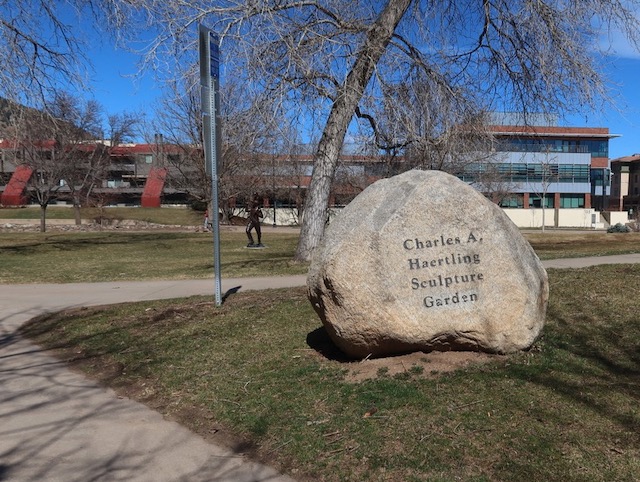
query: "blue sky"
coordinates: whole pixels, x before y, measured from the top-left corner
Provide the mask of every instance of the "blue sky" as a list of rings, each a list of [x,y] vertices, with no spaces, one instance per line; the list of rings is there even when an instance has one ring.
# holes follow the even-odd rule
[[[640,53],[634,52],[624,39],[614,38],[608,42],[615,56],[608,57],[605,73],[611,86],[611,94],[616,103],[616,107],[608,108],[601,112],[587,112],[581,115],[570,117],[564,125],[592,127],[608,127],[611,133],[622,136],[610,141],[610,155],[612,159],[640,152]],[[104,37],[103,41],[94,42],[88,54],[94,63],[93,85],[93,96],[105,109],[108,114],[127,112],[143,112],[152,117],[155,104],[161,93],[161,87],[154,80],[150,73],[142,77],[136,77],[138,57],[121,49],[114,49],[110,40]]]
[[[635,54],[630,51],[625,51],[623,56],[612,57],[608,59],[609,64],[606,68],[606,74],[611,86],[610,94],[615,104],[599,112],[587,112],[582,115],[572,116],[569,120],[571,125],[575,126],[598,127],[608,127],[611,134],[617,134],[621,136],[610,140],[609,153],[611,159],[629,155],[640,152],[640,54]]]
[[[609,127],[611,133],[620,134],[622,137],[610,141],[610,155],[612,159],[640,152],[640,54],[631,57],[620,57],[614,60],[611,68],[610,78],[616,85],[618,109],[612,109],[603,114],[593,116],[597,120],[601,120],[602,127]]]
[[[137,76],[139,57],[124,50],[115,48],[106,39],[102,42],[98,42],[90,49],[89,56],[94,64],[93,73],[91,77],[92,95],[104,108],[107,114],[116,114],[126,112],[138,112],[145,113],[150,117],[155,107],[155,103],[161,92],[160,86],[155,82],[151,73],[147,73],[143,76]]]

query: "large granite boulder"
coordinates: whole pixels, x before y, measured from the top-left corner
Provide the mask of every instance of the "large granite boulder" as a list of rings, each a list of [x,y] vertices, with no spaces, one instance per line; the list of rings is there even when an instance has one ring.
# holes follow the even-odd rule
[[[309,299],[331,337],[341,350],[351,357],[379,356],[414,351],[450,350],[475,350],[496,353],[509,353],[530,347],[543,327],[548,297],[547,274],[533,250],[515,226],[501,210],[474,189],[455,177],[442,172],[414,170],[370,185],[332,221],[313,257],[307,281]]]

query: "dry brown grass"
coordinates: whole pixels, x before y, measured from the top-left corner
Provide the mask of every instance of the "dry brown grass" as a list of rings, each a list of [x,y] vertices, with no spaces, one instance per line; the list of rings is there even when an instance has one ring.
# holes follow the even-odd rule
[[[247,453],[301,480],[345,481],[512,480],[582,481],[587,480],[636,480],[640,470],[640,325],[636,303],[640,266],[618,265],[575,270],[550,270],[551,295],[547,325],[540,340],[527,352],[508,356],[460,360],[458,354],[418,355],[408,358],[396,357],[360,363],[346,361],[331,347],[302,289],[237,293],[221,309],[202,298],[125,305],[102,309],[91,309],[44,317],[29,325],[24,333],[49,347],[62,347],[61,355],[71,356],[77,368],[191,427],[194,431]]]

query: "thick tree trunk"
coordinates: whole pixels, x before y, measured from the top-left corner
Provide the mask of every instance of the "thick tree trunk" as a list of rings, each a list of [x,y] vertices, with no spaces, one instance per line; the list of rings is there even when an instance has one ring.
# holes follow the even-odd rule
[[[48,205],[45,204],[41,205],[40,218],[40,232],[46,232],[46,212],[47,206]]]
[[[315,249],[320,242],[324,233],[331,185],[348,126],[367,85],[397,26],[411,4],[411,0],[388,0],[384,9],[369,31],[364,44],[359,52],[356,60],[344,83],[338,90],[336,99],[332,107],[314,158],[314,167],[311,181],[306,197],[301,232],[296,254],[296,259],[300,261],[309,261]]]
[[[74,194],[73,199],[73,204],[75,223],[77,226],[81,225],[81,218],[80,201],[79,196],[78,194]]]

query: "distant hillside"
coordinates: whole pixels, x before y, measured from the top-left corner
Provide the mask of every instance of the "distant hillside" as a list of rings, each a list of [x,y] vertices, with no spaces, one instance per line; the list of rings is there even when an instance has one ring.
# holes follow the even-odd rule
[[[21,115],[32,115],[34,119],[41,116],[40,111],[16,103],[5,98],[0,97],[0,138],[12,137],[12,135],[8,129],[15,123],[16,116]]]
[[[54,132],[52,119],[39,110],[21,105],[5,98],[0,97],[0,139],[5,138],[14,138],[15,134],[12,132],[12,128],[16,126],[16,121],[22,118],[23,124],[25,120],[27,125],[38,126],[39,135],[43,138],[50,138],[54,136]],[[67,129],[75,127],[72,124],[64,122],[58,122],[56,127],[66,126]],[[90,134],[85,131],[79,130],[80,135],[90,138]]]
[[[4,131],[5,128],[10,124],[11,118],[15,108],[15,104],[3,98],[0,98],[0,132]]]

